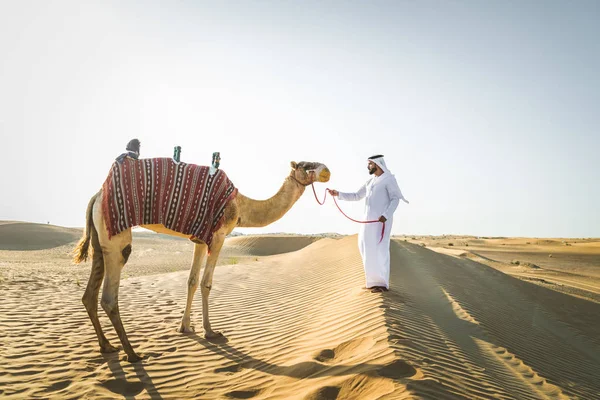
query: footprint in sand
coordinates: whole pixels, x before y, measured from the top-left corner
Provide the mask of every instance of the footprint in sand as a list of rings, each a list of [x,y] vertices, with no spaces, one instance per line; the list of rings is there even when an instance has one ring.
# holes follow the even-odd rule
[[[253,390],[234,391],[227,393],[226,396],[230,398],[239,399],[249,399],[259,394],[262,390],[258,389],[251,389]]]
[[[144,353],[142,356],[142,358],[148,360],[152,358],[157,358],[161,357],[164,353],[154,352],[150,352],[148,353]]]
[[[407,378],[413,376],[417,373],[416,369],[412,366],[404,361],[400,360],[397,360],[383,367],[377,371],[380,376],[388,378],[398,380],[396,379]]]
[[[59,391],[66,388],[67,387],[71,384],[71,380],[63,380],[65,381],[60,381],[55,383],[48,387],[47,391]]]
[[[132,396],[136,396],[144,390],[144,384],[140,382],[130,382],[123,379],[114,379],[99,384],[112,392],[127,397]]]
[[[340,387],[332,386],[327,386],[321,388],[305,397],[304,400],[336,400],[338,397],[340,391]]]
[[[242,370],[244,368],[240,365],[242,364],[236,364],[231,366],[220,368],[218,368],[213,371],[216,373],[224,373],[231,374],[236,373]]]
[[[344,362],[362,354],[372,348],[375,344],[375,340],[370,336],[352,340],[342,343],[333,349],[324,349],[314,355],[313,358],[317,361],[324,363],[337,363]]]
[[[395,386],[392,380],[386,378],[368,375],[360,374],[341,382],[338,386],[327,386],[320,388],[306,396],[303,400],[326,400],[349,399],[359,399],[368,398],[373,399],[382,397],[394,391]]]
[[[328,362],[335,358],[335,354],[334,350],[329,349],[325,349],[318,353],[314,358],[316,360],[322,362]]]

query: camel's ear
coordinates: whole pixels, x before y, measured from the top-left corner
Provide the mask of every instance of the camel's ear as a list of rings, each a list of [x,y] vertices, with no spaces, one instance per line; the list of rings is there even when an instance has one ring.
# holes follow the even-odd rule
[[[297,168],[297,163],[294,161],[293,160],[290,164],[292,169],[296,170]]]

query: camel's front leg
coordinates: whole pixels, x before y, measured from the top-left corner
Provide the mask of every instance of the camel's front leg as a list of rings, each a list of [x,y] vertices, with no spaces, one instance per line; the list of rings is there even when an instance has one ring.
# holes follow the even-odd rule
[[[207,245],[203,243],[201,244],[196,244],[194,250],[193,260],[188,282],[187,301],[186,306],[179,330],[179,332],[189,333],[194,331],[190,325],[190,321],[192,304],[195,292],[198,286],[199,275],[202,263],[207,251]]]
[[[225,233],[219,232],[213,236],[213,240],[211,244],[211,253],[208,258],[201,283],[202,306],[203,326],[206,338],[215,338],[223,335],[219,332],[213,331],[209,320],[208,301],[209,296],[212,285],[214,270],[222,247],[225,239]]]

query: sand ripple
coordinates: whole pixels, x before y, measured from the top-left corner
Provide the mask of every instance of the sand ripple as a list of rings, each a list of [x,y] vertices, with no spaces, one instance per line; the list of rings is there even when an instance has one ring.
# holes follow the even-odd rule
[[[181,335],[177,330],[185,303],[187,271],[123,279],[120,291],[120,308],[125,327],[135,348],[146,357],[134,365],[124,361],[125,353],[100,354],[94,332],[80,300],[84,287],[61,283],[60,277],[35,277],[0,283],[0,396],[9,399],[36,398],[77,399],[133,398],[272,399],[340,399],[453,398],[484,399],[597,398],[600,391],[600,330],[598,326],[599,305],[523,282],[477,263],[437,253],[412,244],[392,243],[392,291],[378,295],[360,289],[365,284],[354,236],[337,240],[329,239],[297,244],[299,250],[279,255],[270,248],[247,250],[248,254],[276,254],[233,265],[218,266],[210,300],[212,325],[226,337],[209,342],[201,333],[201,298],[196,296],[191,320],[199,332]],[[109,339],[114,345],[120,343],[102,310],[99,317]]]

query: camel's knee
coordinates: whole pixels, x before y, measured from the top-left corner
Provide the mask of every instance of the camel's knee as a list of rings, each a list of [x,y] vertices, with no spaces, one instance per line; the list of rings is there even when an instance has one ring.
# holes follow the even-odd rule
[[[132,247],[131,244],[128,244],[124,249],[123,247],[122,253],[121,251],[123,258],[123,265],[127,263],[129,257],[132,251]]]
[[[83,304],[87,310],[95,310],[97,305],[97,298],[94,298],[94,296],[86,290],[81,300]]]
[[[188,289],[196,290],[196,289],[198,286],[198,277],[190,277],[188,280]]]
[[[81,300],[83,304],[86,309],[86,310],[90,311],[91,309],[90,305],[91,305],[88,299],[87,292],[82,298]]]
[[[103,296],[101,301],[101,305],[104,311],[109,315],[113,314],[114,312],[118,312],[118,302],[116,298],[107,298]]]
[[[211,282],[206,281],[203,279],[201,283],[201,290],[203,293],[206,292],[210,292],[211,288],[212,287]]]
[[[200,286],[200,291],[201,289],[202,293],[210,293],[210,289],[212,289],[212,286],[210,284],[206,283],[202,283]]]

